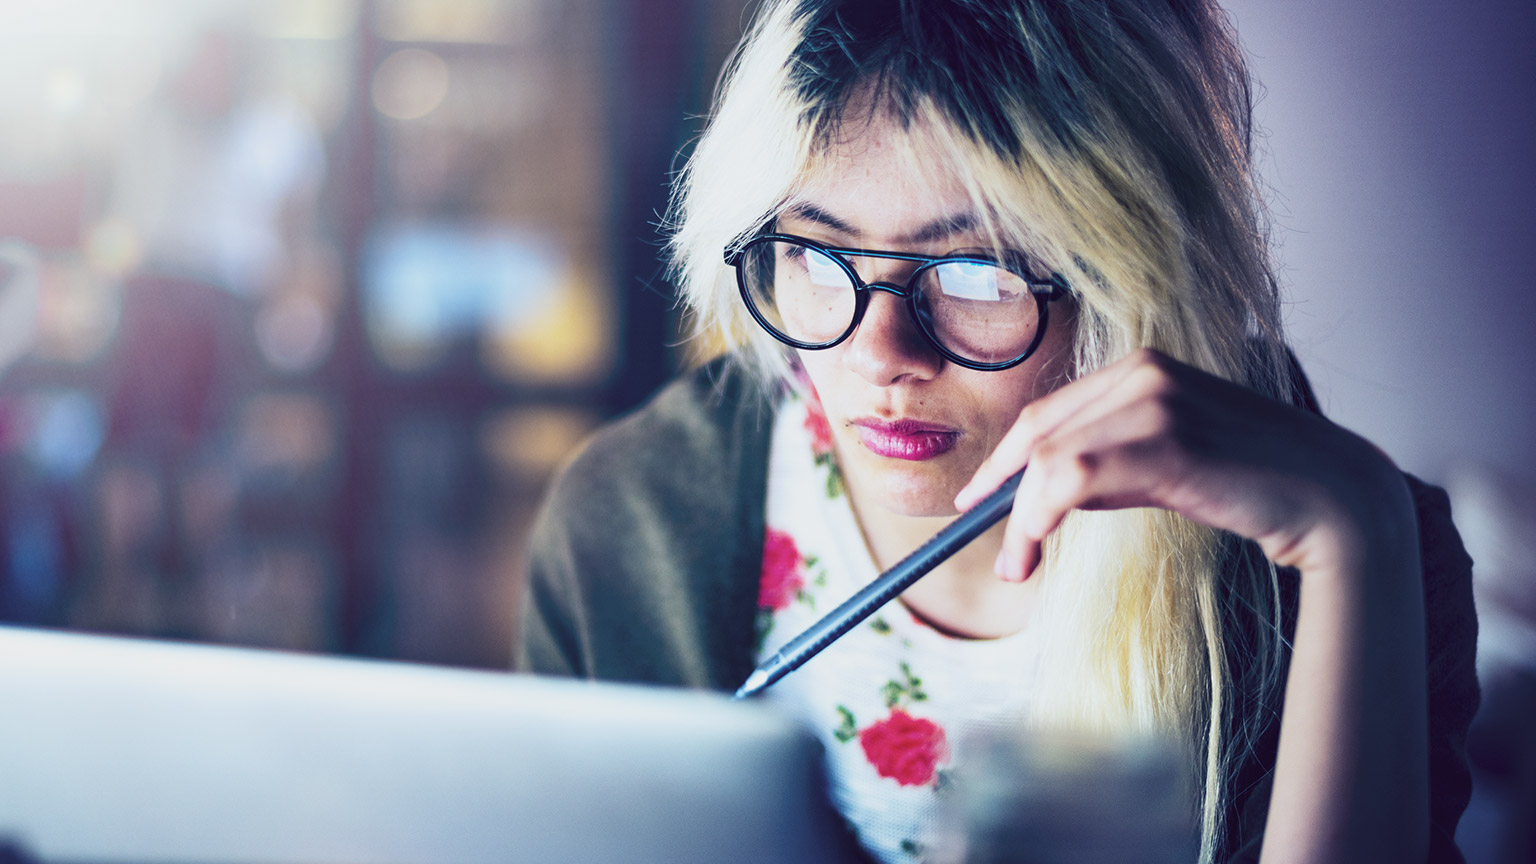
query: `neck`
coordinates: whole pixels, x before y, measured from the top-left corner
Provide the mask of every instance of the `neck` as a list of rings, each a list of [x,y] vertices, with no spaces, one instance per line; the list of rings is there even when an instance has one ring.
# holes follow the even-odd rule
[[[1006,521],[995,526],[936,567],[901,595],[900,601],[919,618],[945,634],[962,638],[996,638],[1016,633],[1025,627],[1039,586],[1035,579],[1022,583],[1001,582],[993,573],[994,562],[1001,549]],[[854,512],[874,561],[882,571],[889,569],[949,523],[954,517],[918,517],[893,512],[874,500],[869,500],[850,484],[849,493]]]

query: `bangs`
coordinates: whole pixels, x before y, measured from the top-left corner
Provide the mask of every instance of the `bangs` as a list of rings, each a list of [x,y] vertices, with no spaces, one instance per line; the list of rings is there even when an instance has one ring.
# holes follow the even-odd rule
[[[1108,346],[1101,338],[1083,358],[1090,367],[1103,362],[1104,353],[1150,343],[1176,348],[1148,332],[1147,308],[1168,308],[1167,297],[1188,285],[1178,194],[1140,138],[1123,123],[1124,112],[1103,82],[1136,77],[1109,73],[1116,62],[1102,47],[1115,41],[1086,31],[1113,28],[1111,21],[1085,21],[1082,12],[1062,3],[1001,4],[982,0],[847,0],[838,4],[800,0],[792,17],[797,38],[783,71],[806,147],[802,171],[823,170],[843,143],[882,119],[889,119],[915,179],[941,172],[961,179],[989,246],[1025,251],[1063,276],[1121,338]],[[1088,44],[1099,44],[1098,54],[1086,54]],[[935,159],[947,170],[935,173]]]
[[[901,0],[855,0],[831,4],[805,1],[799,4],[796,13],[804,35],[789,62],[789,85],[804,108],[800,119],[818,143],[825,144],[832,130],[844,124],[846,110],[857,103],[855,89],[872,88],[870,104],[881,105],[904,126],[926,113],[936,112],[951,126],[1006,161],[1015,158],[1024,144],[1018,130],[1019,100],[1049,95],[1034,61],[1035,52],[1017,43],[1022,23],[1000,4],[970,0],[918,3]]]

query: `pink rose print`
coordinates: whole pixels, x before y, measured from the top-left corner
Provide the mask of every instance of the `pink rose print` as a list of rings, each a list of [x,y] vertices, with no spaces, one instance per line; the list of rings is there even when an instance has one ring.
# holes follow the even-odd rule
[[[792,536],[786,532],[771,528],[767,528],[765,535],[758,605],[760,609],[779,610],[788,606],[799,594],[804,586],[802,557]]]
[[[844,493],[842,474],[835,458],[832,428],[817,393],[801,369],[799,374],[805,395],[806,414],[804,427],[810,438],[811,449],[815,464],[826,471],[826,492],[829,499],[835,499]]]
[[[916,718],[896,708],[888,717],[860,731],[858,736],[866,757],[880,776],[889,778],[904,786],[922,786],[934,782],[939,763],[948,758],[949,752],[946,735],[942,727],[925,718]]]
[[[818,394],[808,375],[803,368],[797,364],[795,368],[795,375],[804,391],[807,411],[804,427],[811,437],[813,453],[819,463],[833,452],[832,430]]]
[[[807,411],[804,425],[812,440],[812,452],[819,457],[829,454],[833,451],[832,431],[830,424],[819,402],[813,394],[811,399],[807,404]]]

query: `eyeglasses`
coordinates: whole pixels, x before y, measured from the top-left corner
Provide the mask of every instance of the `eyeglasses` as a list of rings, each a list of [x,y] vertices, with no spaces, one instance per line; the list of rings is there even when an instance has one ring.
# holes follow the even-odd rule
[[[1059,274],[1045,272],[1025,253],[944,255],[940,257],[826,246],[796,235],[761,234],[735,250],[727,249],[724,261],[735,269],[741,295],[753,317],[775,338],[798,349],[817,350],[834,347],[848,338],[859,326],[873,291],[885,291],[905,299],[909,315],[928,342],[945,358],[968,369],[1002,370],[1020,364],[1036,350],[1048,325],[1048,302],[1067,296],[1068,285]],[[864,282],[848,259],[873,258],[917,263],[903,286],[892,282]]]

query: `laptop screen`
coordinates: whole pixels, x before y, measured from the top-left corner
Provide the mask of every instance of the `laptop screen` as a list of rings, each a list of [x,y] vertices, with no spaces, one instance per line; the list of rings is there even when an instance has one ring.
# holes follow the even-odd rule
[[[788,862],[858,859],[841,822],[827,803],[819,748],[811,737],[768,709],[703,693],[229,648],[0,628],[0,840],[41,861],[358,864],[475,861]]]

